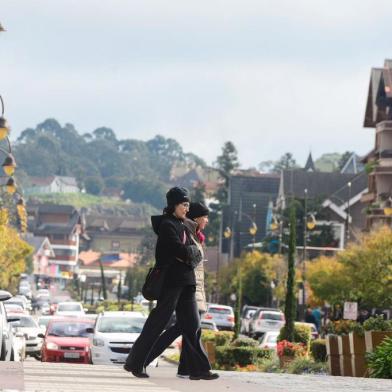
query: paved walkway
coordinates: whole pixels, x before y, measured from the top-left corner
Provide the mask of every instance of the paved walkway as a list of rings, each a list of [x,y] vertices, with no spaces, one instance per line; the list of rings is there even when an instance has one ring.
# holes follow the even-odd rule
[[[212,381],[193,381],[175,378],[176,367],[163,361],[158,368],[149,368],[148,371],[151,377],[147,379],[136,379],[124,371],[120,367],[41,363],[37,361],[27,361],[22,364],[18,363],[0,363],[0,391],[20,391],[87,392],[91,391],[98,392],[112,391],[117,392],[127,391],[138,392],[262,392],[358,392],[368,391],[375,392],[392,392],[392,380],[381,380],[320,376],[301,376],[281,374],[221,372],[221,379]]]

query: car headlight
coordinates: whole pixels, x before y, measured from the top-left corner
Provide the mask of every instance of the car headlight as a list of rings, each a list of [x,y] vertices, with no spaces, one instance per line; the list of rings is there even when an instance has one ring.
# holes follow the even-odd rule
[[[93,338],[93,345],[96,346],[104,346],[104,340],[97,338]]]
[[[46,344],[46,348],[49,350],[58,350],[59,346],[58,348],[58,345],[52,342],[47,342]]]

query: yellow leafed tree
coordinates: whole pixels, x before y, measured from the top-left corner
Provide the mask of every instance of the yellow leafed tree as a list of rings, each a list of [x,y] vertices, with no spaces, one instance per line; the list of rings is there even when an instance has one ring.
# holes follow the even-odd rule
[[[0,289],[10,289],[15,284],[19,274],[25,271],[26,265],[26,259],[33,253],[33,248],[27,243],[20,238],[18,232],[7,224],[8,220],[7,214],[2,209],[0,212]]]

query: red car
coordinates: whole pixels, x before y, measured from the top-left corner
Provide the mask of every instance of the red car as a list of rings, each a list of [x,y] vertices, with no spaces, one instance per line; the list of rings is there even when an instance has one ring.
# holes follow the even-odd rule
[[[45,335],[38,335],[44,338],[44,342],[42,346],[42,362],[61,362],[82,363],[91,364],[91,355],[89,338],[90,334],[86,332],[86,328],[92,328],[94,324],[93,320],[70,318],[58,319],[51,321],[48,325],[47,330]]]

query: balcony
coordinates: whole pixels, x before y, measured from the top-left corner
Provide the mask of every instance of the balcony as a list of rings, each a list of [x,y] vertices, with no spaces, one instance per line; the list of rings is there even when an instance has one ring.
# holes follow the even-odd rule
[[[387,121],[383,121],[377,124],[376,127],[376,132],[378,133],[386,131],[392,131],[392,121],[388,120]]]
[[[362,194],[361,198],[361,202],[364,203],[371,203],[375,201],[376,199],[376,193],[374,192],[370,192]]]

